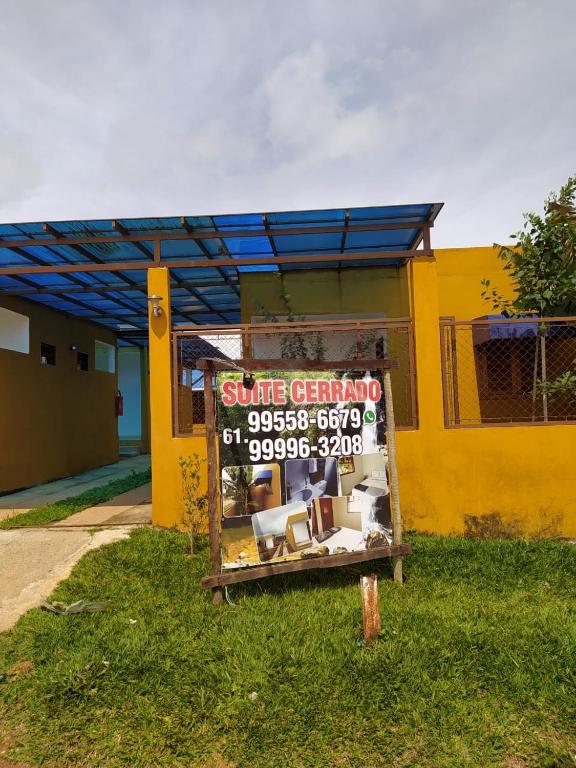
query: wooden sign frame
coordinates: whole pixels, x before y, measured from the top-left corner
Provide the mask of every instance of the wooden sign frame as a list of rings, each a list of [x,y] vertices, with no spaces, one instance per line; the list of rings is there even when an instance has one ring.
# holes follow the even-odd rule
[[[316,569],[344,566],[387,557],[393,558],[394,581],[402,583],[402,557],[411,552],[411,545],[402,543],[402,524],[398,491],[398,477],[396,457],[395,426],[390,370],[398,367],[397,361],[382,358],[338,361],[314,361],[307,359],[241,359],[235,362],[213,358],[200,358],[196,364],[197,368],[205,372],[204,387],[207,439],[209,532],[211,574],[201,580],[202,586],[212,590],[213,604],[222,603],[222,586],[254,580],[270,576]],[[383,371],[391,512],[393,539],[392,545],[334,555],[328,555],[248,567],[223,572],[221,565],[219,517],[218,459],[215,400],[212,385],[213,374],[217,371],[235,371],[248,373],[265,370],[289,370],[318,371],[343,370],[379,370]]]

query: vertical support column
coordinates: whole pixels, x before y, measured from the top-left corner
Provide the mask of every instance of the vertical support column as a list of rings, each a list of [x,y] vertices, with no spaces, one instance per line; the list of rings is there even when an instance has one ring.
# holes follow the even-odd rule
[[[393,541],[393,545],[398,547],[402,542],[402,523],[399,494],[395,426],[395,422],[390,370],[386,369],[383,373],[385,407],[386,411],[387,446],[388,458],[388,468],[390,484],[390,495]],[[399,583],[403,583],[402,564],[402,557],[393,557],[393,580]]]
[[[221,564],[219,530],[219,514],[218,481],[217,474],[218,462],[216,440],[215,403],[212,385],[213,367],[208,363],[204,369],[204,389],[207,439],[208,485],[209,534],[211,558],[211,574],[215,575],[221,573]],[[213,604],[221,604],[223,597],[221,587],[212,587],[212,594]]]
[[[159,303],[163,313],[158,317],[153,316],[151,305],[148,310],[149,332],[149,354],[150,376],[149,382],[150,402],[150,436],[152,471],[152,520],[154,524],[163,523],[162,496],[161,492],[163,475],[166,471],[164,457],[167,453],[168,444],[172,438],[172,398],[171,375],[171,323],[170,278],[168,268],[149,268],[148,273],[148,294],[162,297]]]
[[[417,257],[410,262],[410,282],[412,315],[414,323],[414,330],[419,420],[419,430],[444,429],[440,335],[439,326],[439,312],[438,283],[435,257]]]

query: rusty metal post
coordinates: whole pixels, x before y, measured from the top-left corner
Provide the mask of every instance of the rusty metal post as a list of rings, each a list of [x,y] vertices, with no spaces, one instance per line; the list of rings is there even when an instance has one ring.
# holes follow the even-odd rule
[[[381,619],[378,598],[377,577],[374,573],[370,575],[360,577],[360,584],[362,600],[363,618],[363,627],[365,647],[369,647],[372,641],[379,636],[381,628]]]
[[[212,387],[213,369],[209,364],[204,370],[204,388],[206,419],[208,471],[208,500],[209,522],[209,535],[211,559],[211,574],[215,575],[221,573],[221,564],[219,534],[218,496],[217,459],[214,395]],[[213,604],[222,604],[223,596],[221,587],[212,587]]]
[[[386,419],[387,438],[388,468],[390,484],[390,495],[393,538],[393,544],[398,545],[402,543],[402,523],[399,498],[397,460],[395,436],[395,422],[390,371],[386,368],[383,373]],[[393,557],[393,567],[394,581],[402,583],[402,557]]]

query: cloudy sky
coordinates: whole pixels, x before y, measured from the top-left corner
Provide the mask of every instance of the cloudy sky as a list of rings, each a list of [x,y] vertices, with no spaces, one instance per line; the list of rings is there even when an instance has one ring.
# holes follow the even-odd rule
[[[1,0],[0,221],[18,221],[216,213],[416,202],[446,202],[432,237],[434,246],[479,245],[503,240],[521,225],[521,211],[540,208],[545,195],[576,171],[575,0],[161,0]]]

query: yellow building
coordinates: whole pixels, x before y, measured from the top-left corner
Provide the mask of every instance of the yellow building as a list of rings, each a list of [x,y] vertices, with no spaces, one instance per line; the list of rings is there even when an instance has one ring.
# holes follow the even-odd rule
[[[397,436],[401,505],[406,528],[442,533],[496,535],[576,535],[576,491],[570,482],[576,438],[574,403],[546,398],[535,384],[543,377],[537,324],[531,319],[511,321],[489,317],[480,281],[487,276],[510,296],[511,289],[494,247],[432,250],[429,231],[441,206],[427,205],[261,215],[138,220],[115,222],[82,222],[82,227],[60,227],[58,244],[71,250],[106,244],[97,266],[75,255],[85,273],[117,286],[118,275],[136,277],[133,295],[127,290],[135,309],[113,325],[127,337],[144,338],[143,317],[148,323],[154,523],[168,527],[181,524],[183,511],[179,458],[193,453],[207,456],[201,377],[194,363],[198,357],[272,357],[304,333],[328,355],[346,354],[332,359],[356,359],[369,347],[399,361],[392,377],[399,430]],[[576,355],[573,321],[559,318],[546,324],[549,375],[568,369]],[[0,275],[16,276],[21,266],[1,256]],[[35,244],[35,234],[12,241],[20,248]],[[26,275],[34,274],[34,265],[25,265]],[[276,321],[274,338],[270,331],[270,320]]]

